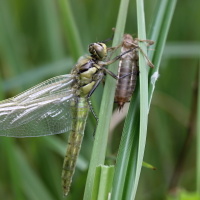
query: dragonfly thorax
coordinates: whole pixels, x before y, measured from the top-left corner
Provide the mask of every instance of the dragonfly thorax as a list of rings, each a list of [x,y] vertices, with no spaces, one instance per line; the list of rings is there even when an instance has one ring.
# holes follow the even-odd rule
[[[99,79],[99,78],[98,74],[102,72],[100,65],[99,67],[97,60],[95,63],[95,60],[90,56],[86,56],[80,58],[72,71],[72,74],[74,74],[76,79],[76,83],[74,87],[75,87],[79,90],[77,90],[77,95],[83,97],[88,96],[89,94],[93,89],[95,85],[95,84]],[[101,76],[100,77],[101,79]]]

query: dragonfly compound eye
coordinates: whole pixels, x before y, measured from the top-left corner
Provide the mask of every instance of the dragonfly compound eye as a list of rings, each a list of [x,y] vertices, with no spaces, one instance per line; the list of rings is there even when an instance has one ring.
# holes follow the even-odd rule
[[[107,46],[103,43],[93,43],[89,45],[89,52],[90,52],[92,57],[98,60],[102,60],[106,58],[107,54]]]

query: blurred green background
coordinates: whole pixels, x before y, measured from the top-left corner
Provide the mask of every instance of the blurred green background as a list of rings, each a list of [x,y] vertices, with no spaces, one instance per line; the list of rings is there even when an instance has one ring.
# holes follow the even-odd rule
[[[109,38],[112,34],[111,28],[115,27],[120,1],[116,0],[105,1],[77,0],[66,1],[62,0],[43,0],[39,1],[13,0],[0,0],[0,69],[1,75],[0,94],[1,100],[10,97],[46,79],[57,75],[69,73],[78,57],[87,53],[88,44]],[[140,200],[147,199],[153,200],[165,199],[168,193],[173,194],[177,191],[184,190],[191,192],[195,191],[196,171],[196,164],[195,99],[195,85],[200,53],[200,0],[180,0],[177,5],[170,29],[160,69],[160,76],[156,86],[150,112],[147,142],[144,160],[156,167],[155,171],[143,168],[136,198]],[[62,135],[37,138],[25,138],[17,139],[0,137],[0,199],[11,200],[35,199],[40,200],[63,199],[60,180],[63,158],[67,142],[67,133]],[[68,200],[82,199],[87,172],[87,168],[94,138],[93,134],[96,124],[94,118],[90,115],[88,121],[82,148],[72,186]],[[113,126],[114,128],[109,139],[107,163],[114,164],[122,129],[123,123],[118,124],[117,119]],[[131,1],[125,29],[127,33],[137,36],[136,12],[135,1]],[[145,0],[147,36],[156,7],[157,0]],[[98,114],[103,87],[99,86],[92,98],[94,109]]]

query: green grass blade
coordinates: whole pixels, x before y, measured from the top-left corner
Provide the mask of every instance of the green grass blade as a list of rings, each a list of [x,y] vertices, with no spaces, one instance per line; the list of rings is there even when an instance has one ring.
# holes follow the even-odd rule
[[[57,13],[55,1],[51,0],[45,0],[43,1],[39,1],[37,2],[39,10],[40,17],[41,29],[39,30],[42,36],[42,38],[44,38],[47,51],[48,51],[49,55],[52,60],[56,60],[62,58],[64,55],[64,46],[61,40],[62,39],[61,34],[61,32],[59,24],[58,13]]]
[[[102,99],[101,107],[99,117],[99,123],[96,131],[95,140],[92,153],[89,169],[87,179],[85,191],[84,196],[84,200],[90,200],[92,195],[91,193],[93,186],[95,170],[97,166],[104,163],[106,151],[110,121],[112,113],[113,104],[115,88],[115,80],[112,78],[108,76],[106,80],[105,87]],[[113,46],[117,46],[120,42],[124,31],[125,24],[129,1],[130,0],[122,0],[120,6],[119,13],[117,21],[115,36],[113,42]],[[115,70],[114,73],[117,71],[117,67]],[[109,70],[111,67],[110,65]]]
[[[146,64],[146,61],[143,55],[139,51],[139,56],[140,76],[140,120],[139,137],[139,141],[138,152],[137,157],[133,158],[133,162],[136,167],[136,169],[131,170],[131,174],[133,174],[134,178],[132,182],[129,184],[127,192],[128,192],[127,197],[127,199],[134,199],[136,194],[137,187],[139,180],[142,165],[144,154],[146,139],[147,130],[148,116],[148,72],[149,68]],[[145,17],[144,12],[144,2],[140,0],[137,0],[137,12],[138,32],[138,37],[144,39],[146,39]],[[139,43],[140,47],[146,55],[147,50],[146,47],[144,43]]]
[[[198,42],[178,42],[172,41],[174,42],[167,42],[167,43],[164,50],[164,55],[165,59],[170,58],[195,58],[195,59],[200,56],[200,42],[196,41]]]
[[[71,68],[71,67],[74,64],[71,58],[68,57],[68,58],[60,60],[50,63],[42,65],[37,66],[33,68],[33,69],[15,76],[16,77],[9,78],[3,81],[2,86],[1,86],[4,93],[18,88],[23,86],[26,85],[26,89],[44,80],[44,77],[50,77],[58,75],[65,74],[66,72],[70,72]]]
[[[21,44],[22,44],[22,39],[18,29],[16,25],[16,20],[14,17],[13,13],[12,13],[10,5],[8,1],[0,1],[0,41],[1,49],[3,56],[3,60],[8,66],[10,65],[11,74],[17,74],[23,72],[27,63],[26,58],[25,60],[24,50]]]
[[[157,3],[155,11],[155,13],[154,17],[152,21],[151,28],[148,34],[148,38],[154,41],[155,41],[155,43],[153,47],[153,48],[157,45],[157,41],[159,37],[159,35],[161,31],[162,24],[164,20],[166,8],[167,8],[168,0],[164,0],[160,3]],[[148,53],[148,57],[151,59],[152,59],[155,51],[149,51]],[[157,48],[156,49],[157,51]]]
[[[147,68],[141,68],[140,66],[140,89],[141,93],[140,95],[141,99],[140,103],[140,114],[141,112],[140,120],[140,131],[139,144],[138,153],[137,166],[135,163],[135,160],[133,160],[132,167],[129,168],[132,169],[136,165],[136,171],[135,173],[133,169],[131,173],[132,174],[133,174],[134,179],[134,183],[133,181],[128,188],[129,188],[127,199],[134,199],[136,194],[136,190],[138,185],[139,177],[141,169],[144,153],[145,144],[146,138],[146,134],[148,111],[148,107],[147,103],[148,99],[147,94],[148,94],[148,90],[147,86],[148,86]],[[164,24],[167,24],[168,29],[164,31],[162,30],[160,33],[160,38],[162,38],[166,40],[166,38],[171,20],[172,16],[176,3],[175,1],[168,1],[168,3],[165,11],[165,15],[164,19],[166,20]],[[143,22],[145,18],[141,16],[143,12],[142,13],[141,7],[143,7],[139,4],[143,4],[139,1],[138,2],[138,7],[137,11],[138,15],[138,24],[144,24]],[[141,38],[145,37],[145,29],[139,26],[138,27],[138,37]],[[138,64],[141,66],[145,66],[144,59],[142,61],[143,63]],[[164,49],[165,42],[164,44],[164,41],[160,47],[162,49]],[[160,61],[162,53],[159,58],[159,59]]]
[[[147,105],[148,83],[148,79],[147,75],[148,67],[145,66],[145,63],[143,59],[144,68],[141,70],[140,68],[140,82],[142,79],[142,83],[140,83],[140,91],[142,91],[141,98],[141,110],[142,116],[139,116],[139,109],[137,112],[133,112],[133,107],[135,106],[138,107],[137,98],[135,93],[134,98],[132,98],[127,118],[126,119],[120,146],[115,173],[113,190],[111,199],[113,200],[130,199],[134,199],[138,183],[143,158],[146,136],[147,119],[148,111]],[[162,22],[159,17],[155,14],[155,19],[152,25],[154,28],[149,38],[157,41],[156,38],[158,38],[158,34],[160,31]],[[144,25],[144,17],[142,17],[143,11],[141,10],[142,6],[141,7],[142,2],[138,1],[138,20],[140,20],[139,24]],[[165,13],[167,9],[168,2],[163,1],[158,3],[159,7],[163,9],[160,10]],[[139,27],[137,28],[144,33],[138,33],[138,38],[145,39],[145,28]],[[140,125],[141,126],[140,133],[140,143],[139,140],[139,121],[139,117],[141,118]],[[123,197],[122,199],[121,195],[121,191],[124,186]],[[175,6],[175,4],[171,1],[169,2]],[[150,51],[153,55],[155,51]],[[130,137],[131,133],[134,136]],[[129,154],[131,155],[129,161]],[[138,141],[140,146],[138,146]],[[125,177],[127,177],[125,181]]]
[[[152,165],[148,163],[143,161],[143,167],[145,167],[149,169],[156,170],[156,168]]]
[[[134,95],[134,96],[131,101],[131,102],[135,102],[130,104],[128,115],[127,115],[123,131],[121,140],[118,154],[117,159],[114,177],[113,183],[113,187],[112,191],[111,200],[122,200],[123,193],[124,193],[126,189],[125,184],[126,175],[127,173],[130,156],[131,150],[137,152],[138,144],[138,139],[139,135],[138,135],[140,115],[139,112],[139,108],[138,103],[139,105],[139,99],[137,95]],[[137,89],[135,90],[136,94],[137,94]]]
[[[133,178],[134,181],[128,186],[129,190],[128,192],[127,199],[134,199],[136,194],[136,191],[138,184],[143,159],[145,146],[146,138],[147,125],[148,109],[148,96],[147,98],[148,90],[148,77],[147,68],[142,68],[140,67],[140,97],[141,98],[140,103],[140,133],[139,142],[138,153],[137,164],[135,164],[135,160],[133,158],[132,167],[130,166],[131,171],[130,173]],[[168,26],[170,25],[172,16],[176,3],[175,1],[168,1],[168,6],[166,7],[164,20],[165,18],[165,22]],[[142,13],[141,7],[143,7],[141,2],[139,0],[137,8],[138,7],[137,11],[138,17],[138,24],[144,25],[144,17],[141,16],[143,12]],[[141,38],[145,37],[145,28],[143,27],[138,26],[138,37]],[[160,38],[166,38],[167,33],[162,31],[161,33],[160,31]],[[145,66],[145,61],[143,58],[139,60],[143,62],[143,63],[138,64],[141,66]],[[161,48],[165,49],[164,48],[165,43],[162,43],[162,44]],[[134,166],[136,166],[136,170],[134,173]],[[161,53],[160,55],[160,60],[161,58]],[[165,17],[168,16],[167,18]]]
[[[96,168],[94,183],[94,187],[92,196],[92,200],[108,200],[109,194],[111,192],[111,188],[113,179],[114,170],[114,166],[109,166],[101,165]]]
[[[80,37],[80,35],[74,19],[73,14],[71,11],[70,2],[65,0],[59,0],[58,3],[59,7],[60,7],[63,23],[64,30],[68,43],[70,52],[74,59],[77,59],[84,53],[81,40]]]
[[[134,199],[136,193],[137,185],[139,180],[140,172],[142,166],[146,136],[147,125],[148,107],[148,67],[146,66],[146,62],[143,56],[144,55],[140,55],[140,64],[139,62],[140,68],[140,90],[145,92],[140,94],[141,101],[140,108],[141,112],[139,112],[138,105],[138,97],[135,97],[136,99],[133,105],[134,98],[132,99],[128,115],[126,120],[124,129],[123,136],[120,146],[119,155],[118,154],[119,159],[117,161],[123,160],[121,158],[128,159],[121,170],[121,171],[117,168],[122,164],[118,164],[116,171],[120,172],[119,173],[119,181],[124,189],[120,193],[116,195],[113,190],[112,196],[112,200],[130,199]],[[144,19],[144,14],[143,1],[137,1],[138,26],[138,37],[142,39],[146,38]],[[125,135],[129,136],[126,144],[123,139]],[[127,156],[120,151],[124,151],[125,148],[127,150],[128,154]],[[144,44],[143,43],[141,47],[145,53],[146,51]],[[126,182],[124,186],[124,177],[126,177]],[[118,182],[118,189],[120,189],[120,185]],[[136,112],[133,112],[133,108],[134,108]],[[124,144],[129,145],[124,147]],[[114,180],[114,185],[116,181],[118,181]],[[131,155],[129,158],[129,153]],[[123,191],[123,196],[121,195]],[[114,191],[117,192],[117,189]],[[141,115],[138,113],[142,113]]]
[[[198,72],[199,70],[198,83],[199,81],[198,86],[198,94],[197,107],[198,105],[197,112],[197,121],[196,119],[197,125],[197,177],[196,175],[197,181],[196,190],[199,195],[200,195],[200,122],[199,124],[200,120],[200,62],[199,64],[199,68]]]
[[[14,194],[16,200],[23,200],[24,198],[22,194],[21,188],[22,178],[22,174],[19,173],[19,162],[16,157],[16,153],[15,149],[16,145],[15,146],[14,139],[12,138],[3,138],[1,142],[2,142],[3,145],[3,149],[5,149],[5,155],[4,155],[8,162],[6,162],[8,165],[10,175],[10,179],[9,181],[11,190],[11,194],[13,191],[13,196]]]
[[[152,29],[150,33],[150,38],[155,41],[155,45],[156,46],[152,47],[156,49],[156,54],[153,53],[153,51],[149,51],[149,55],[150,61],[151,59],[155,66],[155,68],[151,71],[150,76],[151,76],[156,72],[160,71],[159,70],[161,60],[165,45],[170,26],[174,12],[176,5],[177,0],[172,1],[168,0],[169,1],[164,1],[161,3],[160,4],[158,9],[158,13],[157,17],[155,14],[155,25],[152,25]],[[151,82],[153,83],[149,85],[149,107],[151,102],[155,86],[156,80],[155,78],[155,82]],[[158,31],[159,35],[157,33]]]
[[[95,200],[98,198],[99,189],[100,185],[101,170],[101,167],[100,166],[96,167],[96,168],[94,180],[94,184],[92,194],[92,199]]]
[[[15,154],[17,162],[18,167],[19,166],[22,177],[22,183],[21,187],[22,187],[29,200],[44,199],[53,200],[53,199],[43,183],[42,183],[40,179],[34,172],[27,164],[26,160],[22,152],[19,148],[15,148],[17,149]],[[33,192],[36,191],[38,192]],[[28,183],[30,184],[27,184]]]

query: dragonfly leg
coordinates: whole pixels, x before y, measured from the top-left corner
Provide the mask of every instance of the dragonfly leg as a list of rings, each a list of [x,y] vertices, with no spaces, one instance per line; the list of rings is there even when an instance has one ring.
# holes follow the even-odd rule
[[[152,40],[147,40],[149,39],[144,40],[137,38],[134,39],[140,42],[146,42],[148,47],[149,46],[150,46],[154,44],[155,42]]]
[[[135,72],[131,72],[120,77],[119,77],[112,72],[107,69],[103,67],[102,67],[106,72],[108,74],[113,77],[113,78],[117,80],[122,79],[133,74],[133,75],[138,75],[138,72],[135,74]]]
[[[92,104],[89,97],[87,97],[87,101],[89,108],[93,115],[97,123],[98,126],[98,120],[99,120],[92,106]]]
[[[149,59],[142,49],[138,46],[138,47],[143,55],[146,59],[149,66],[149,67],[154,68],[154,65],[153,64]]]
[[[100,42],[102,43],[106,43],[112,40],[113,40],[114,35],[110,36],[112,37],[106,39]]]
[[[107,50],[108,51],[115,51],[113,53],[119,48],[123,45],[121,44],[117,45],[119,46],[112,47],[108,47]]]
[[[122,79],[128,76],[135,75],[139,75],[139,73],[137,72],[131,72],[122,76],[118,77],[118,79]]]
[[[118,76],[111,71],[104,67],[102,67],[103,70],[112,77],[117,80],[118,80]]]
[[[136,48],[138,48],[146,59],[149,66],[149,67],[154,68],[154,67],[153,63],[152,63],[144,52],[139,46],[138,44],[127,42],[128,43],[129,43],[135,47]],[[135,38],[137,41],[142,42],[146,42],[148,45],[149,46],[154,44],[154,41],[150,40],[143,40],[136,38]]]
[[[126,51],[115,57],[111,60],[107,61],[99,61],[98,64],[102,66],[109,65],[117,61],[118,60],[124,55],[132,51],[138,47],[133,47],[135,48],[132,48]]]
[[[100,42],[102,43],[106,43],[112,40],[113,40],[114,36],[114,30],[113,33],[111,37],[106,39]],[[112,30],[113,30],[113,29],[112,28]]]
[[[93,115],[98,125],[98,118],[96,114],[93,109],[90,99],[91,96],[95,90],[98,86],[102,79],[104,75],[103,72],[98,78],[95,84],[89,93],[86,98],[87,98],[87,101],[89,108]]]
[[[110,59],[117,49],[121,47],[123,45],[121,44],[115,47],[110,47],[106,49],[108,50],[106,51],[111,52],[109,56],[107,56],[107,60],[111,60]]]
[[[87,101],[89,106],[89,108],[93,115],[96,121],[96,125],[93,132],[93,138],[95,136],[96,128],[97,128],[99,119],[98,118],[95,112],[94,111],[93,106],[92,108],[92,104],[89,97],[87,97]]]
[[[93,93],[98,86],[102,80],[104,76],[104,75],[103,71],[100,75],[99,73],[99,77],[98,75],[95,79],[96,82],[93,87],[90,91],[88,95],[87,94],[87,98],[90,98]]]

